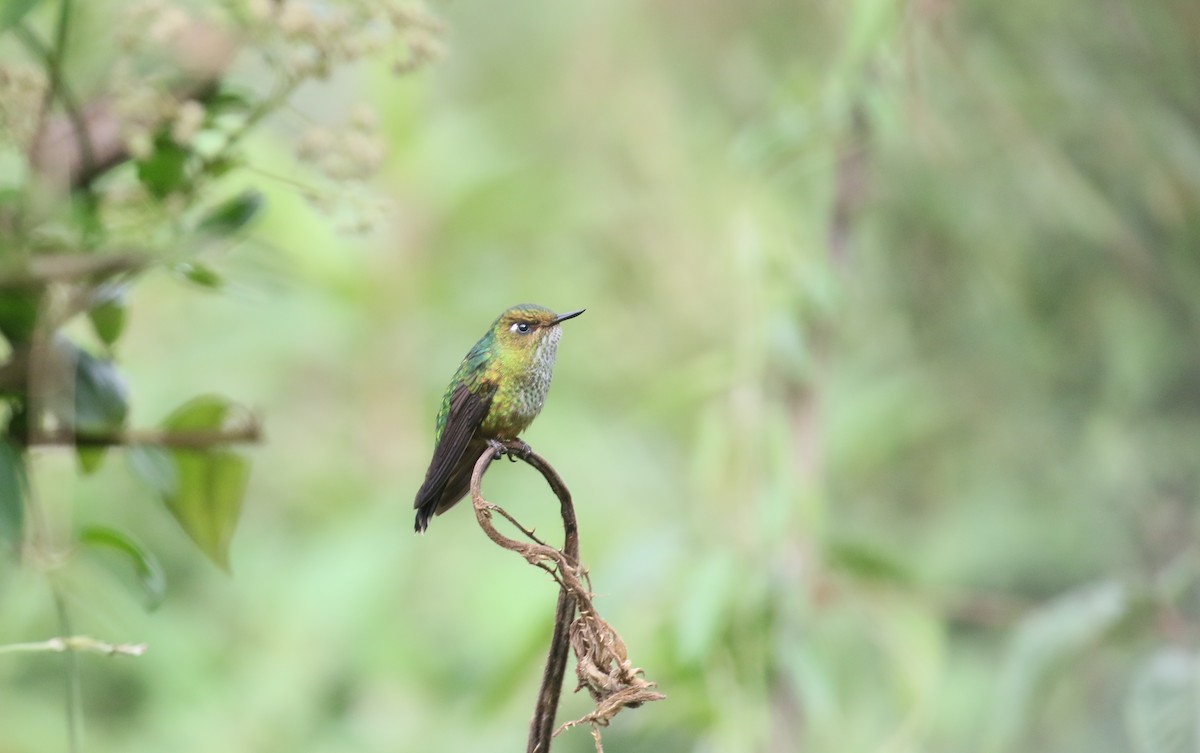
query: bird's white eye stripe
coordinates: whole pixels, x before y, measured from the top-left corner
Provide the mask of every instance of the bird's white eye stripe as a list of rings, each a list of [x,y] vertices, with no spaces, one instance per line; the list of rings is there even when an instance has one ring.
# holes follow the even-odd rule
[[[528,333],[531,329],[531,325],[527,322],[517,322],[510,326],[510,331],[522,333]]]

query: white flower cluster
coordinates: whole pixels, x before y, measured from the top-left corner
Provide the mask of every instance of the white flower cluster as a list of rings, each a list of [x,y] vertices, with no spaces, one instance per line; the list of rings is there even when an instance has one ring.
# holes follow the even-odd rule
[[[145,42],[164,47],[177,43],[188,31],[194,20],[189,10],[185,7],[172,3],[167,0],[135,0],[126,7],[116,31],[116,38],[121,47],[127,51],[134,49]]]
[[[264,126],[270,115],[290,113],[292,96],[303,83],[327,78],[336,67],[370,57],[384,60],[396,74],[405,74],[443,56],[441,23],[417,0],[228,0],[211,4],[175,0],[131,0],[119,5],[111,24],[116,42],[102,91],[76,92],[79,110],[92,119],[93,128],[142,165],[92,187],[105,221],[137,233],[178,226],[175,220],[203,199],[206,184],[245,158],[240,148],[247,132]],[[366,182],[384,164],[386,145],[375,111],[364,105],[352,108],[341,126],[315,125],[295,138],[292,149],[299,163],[309,171],[300,188],[312,207],[338,218],[344,228],[364,232],[389,212],[389,207]],[[31,59],[26,63],[0,61],[0,149],[8,145],[27,153],[39,126],[49,82],[44,66]],[[266,70],[254,70],[247,86],[225,85],[241,76],[234,66],[254,65],[258,55]],[[48,117],[62,118],[64,104],[56,101]]]
[[[230,35],[243,38],[246,47],[258,51],[281,79],[272,102],[264,99],[263,105],[282,107],[285,96],[306,80],[326,78],[336,66],[374,54],[400,55],[390,62],[397,73],[407,72],[441,56],[440,23],[420,5],[402,5],[392,0],[344,0],[335,3],[318,0],[231,0],[224,4],[229,15],[224,21],[238,21],[240,28],[228,28]],[[166,125],[174,142],[189,147],[205,125],[206,112],[198,100],[181,101],[170,92],[168,75],[147,70],[142,63],[148,49],[168,49],[196,30],[196,24],[219,22],[212,12],[202,16],[173,0],[135,0],[125,7],[118,27],[118,41],[125,54],[117,61],[110,79],[122,135],[132,156],[144,158],[152,151],[154,134]],[[333,179],[363,178],[377,168],[383,158],[383,145],[371,115],[351,118],[352,127],[342,134],[311,132],[296,151]]]
[[[372,195],[362,184],[380,169],[386,154],[386,143],[379,129],[379,120],[373,109],[366,105],[358,105],[352,110],[345,126],[337,129],[323,126],[313,126],[296,141],[295,154],[298,161],[313,167],[332,184],[323,189],[315,186],[305,192],[305,199],[316,209],[329,215],[344,215],[345,219],[340,224],[342,229],[352,232],[369,231],[389,210],[389,204]]]
[[[339,3],[322,2],[318,0],[245,0],[251,30],[257,34],[259,44],[273,40],[281,43],[287,52],[277,57],[269,50],[273,63],[282,65],[286,74],[295,79],[328,77],[335,65],[386,52],[403,51],[402,55],[393,59],[392,66],[397,73],[405,73],[441,57],[444,53],[440,39],[441,27],[437,19],[419,5],[401,4],[388,0],[345,0]]]
[[[336,180],[361,180],[369,177],[377,171],[383,162],[386,144],[379,131],[378,120],[373,109],[366,105],[358,105],[352,112],[346,128],[335,130],[321,126],[313,127],[298,140],[295,151],[298,159],[315,167],[325,175]]]

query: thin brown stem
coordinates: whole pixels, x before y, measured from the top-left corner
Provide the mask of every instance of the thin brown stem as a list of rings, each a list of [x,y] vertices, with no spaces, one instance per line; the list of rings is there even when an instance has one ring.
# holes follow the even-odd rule
[[[151,255],[141,252],[130,251],[119,253],[109,253],[102,255],[78,253],[41,253],[24,261],[20,266],[5,266],[0,272],[0,289],[21,288],[44,285],[53,282],[71,282],[104,280],[120,274],[142,271],[152,263]]]
[[[14,33],[33,54],[41,58],[47,69],[50,86],[44,99],[35,133],[39,136],[45,132],[46,120],[55,98],[61,101],[68,120],[74,132],[84,174],[94,174],[95,164],[95,151],[84,114],[69,86],[62,76],[60,52],[65,33],[65,13],[60,19],[57,47],[53,52],[42,42],[26,24],[22,23],[14,27]]]
[[[83,432],[59,431],[41,434],[31,439],[30,445],[51,446],[107,447],[114,446],[151,445],[174,449],[204,450],[219,446],[242,443],[256,443],[262,440],[261,424],[253,420],[242,426],[219,430],[166,431],[156,430],[135,430],[115,432]]]

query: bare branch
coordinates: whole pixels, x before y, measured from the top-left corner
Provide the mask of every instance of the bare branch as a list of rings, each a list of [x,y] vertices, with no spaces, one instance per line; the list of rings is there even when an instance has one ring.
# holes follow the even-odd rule
[[[244,443],[259,443],[262,438],[261,426],[258,420],[252,417],[243,425],[229,429],[180,431],[144,430],[134,430],[114,432],[83,432],[59,431],[44,433],[30,440],[30,445],[96,447],[143,445],[151,445],[174,449],[205,450],[224,445]]]
[[[40,286],[50,282],[71,282],[83,280],[107,279],[119,274],[136,272],[150,265],[152,260],[147,254],[134,252],[123,253],[93,254],[61,253],[39,254],[31,257],[19,266],[5,265],[0,276],[0,289]]]
[[[11,653],[60,653],[68,651],[96,653],[111,656],[121,655],[135,657],[143,655],[147,649],[147,645],[143,643],[133,644],[113,644],[85,636],[72,636],[68,637],[57,637],[38,642],[17,643],[0,645],[0,655]]]

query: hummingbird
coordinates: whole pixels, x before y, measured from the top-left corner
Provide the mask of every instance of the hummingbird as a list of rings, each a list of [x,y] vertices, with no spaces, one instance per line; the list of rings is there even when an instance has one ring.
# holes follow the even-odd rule
[[[513,440],[530,425],[543,406],[550,384],[563,322],[584,313],[583,309],[560,315],[538,304],[519,304],[504,311],[465,356],[445,391],[436,421],[435,449],[423,483],[414,500],[416,532],[424,532],[433,516],[445,512],[468,493],[474,466],[490,442]]]

